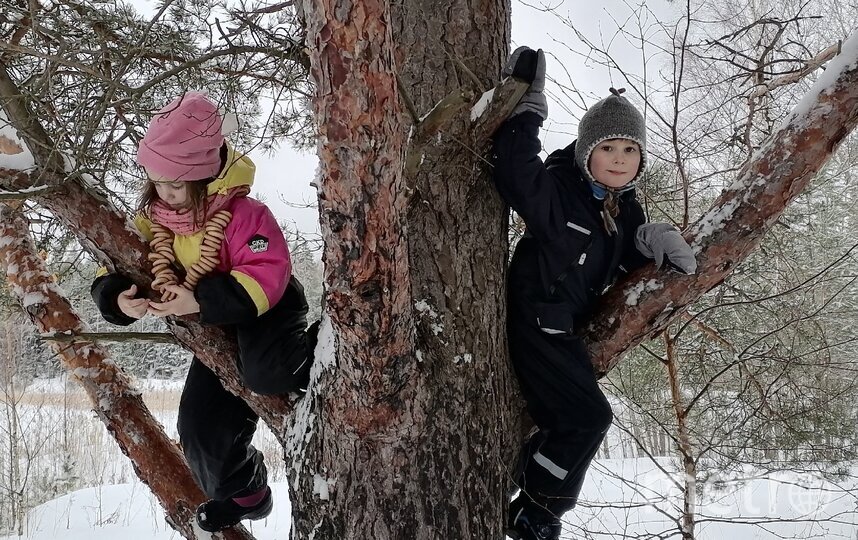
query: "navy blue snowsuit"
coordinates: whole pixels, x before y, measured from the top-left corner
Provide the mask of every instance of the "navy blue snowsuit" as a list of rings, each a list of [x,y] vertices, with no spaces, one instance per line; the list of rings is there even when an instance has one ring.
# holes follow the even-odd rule
[[[538,155],[541,149],[538,132],[542,122],[538,114],[526,112],[507,120],[495,134],[493,151],[494,181],[503,199],[523,218],[528,230],[515,249],[509,270],[507,326],[510,356],[531,416],[540,430],[522,451],[524,467],[520,483],[525,494],[557,517],[575,506],[587,469],[613,419],[611,407],[599,388],[585,344],[575,333],[585,327],[601,295],[620,275],[640,267],[648,261],[634,246],[636,228],[647,220],[633,190],[620,194],[617,233],[609,236],[601,219],[602,201],[596,199],[574,158],[574,144],[551,154],[544,163]]]

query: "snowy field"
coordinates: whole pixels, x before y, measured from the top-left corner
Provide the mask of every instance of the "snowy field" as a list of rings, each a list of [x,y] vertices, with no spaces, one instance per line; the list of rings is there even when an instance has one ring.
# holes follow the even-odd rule
[[[795,538],[800,539],[855,539],[858,531],[855,500],[840,489],[823,481],[814,481],[794,475],[782,475],[772,479],[758,478],[748,480],[740,487],[727,487],[719,493],[705,496],[702,523],[698,528],[698,538],[709,540],[723,539],[738,540]],[[578,511],[565,516],[566,528],[563,538],[619,539],[624,538],[680,538],[669,518],[659,511],[670,508],[663,496],[675,492],[671,480],[649,461],[643,459],[603,460],[596,463],[584,491],[588,501]],[[143,485],[134,483],[83,489],[57,498],[29,511],[26,535],[1,537],[0,540],[115,540],[165,540],[182,538],[167,526],[160,508]],[[258,540],[288,539],[290,509],[286,483],[272,484],[275,498],[275,511],[268,519],[247,523]],[[617,481],[616,472],[636,484],[630,485]],[[596,498],[601,501],[598,505],[591,502]]]
[[[0,420],[0,448],[8,447],[9,426],[4,419],[13,418],[26,439],[28,476],[17,481],[42,491],[31,491],[28,500],[45,501],[29,510],[19,526],[24,535],[0,536],[0,540],[114,540],[162,540],[182,538],[167,526],[162,510],[143,484],[137,482],[128,462],[92,412],[78,389],[60,380],[38,382],[4,397],[6,411]],[[699,484],[698,540],[850,539],[858,539],[858,464],[842,479],[833,484],[814,473],[781,473],[768,477],[753,468]],[[647,458],[602,459],[595,461],[583,491],[579,508],[565,516],[564,538],[610,540],[628,538],[679,538],[677,519],[682,504],[677,483],[683,480],[674,460],[661,457],[655,462]],[[273,482],[275,512],[267,519],[249,525],[258,540],[288,539],[290,520],[290,509],[281,452],[272,435],[262,426],[254,443],[264,451]],[[176,409],[182,381],[139,381],[144,400],[174,438]],[[0,456],[0,483],[7,483],[9,461]],[[620,456],[618,430],[612,430],[610,439],[616,443],[608,455]],[[13,402],[15,415],[9,414]]]

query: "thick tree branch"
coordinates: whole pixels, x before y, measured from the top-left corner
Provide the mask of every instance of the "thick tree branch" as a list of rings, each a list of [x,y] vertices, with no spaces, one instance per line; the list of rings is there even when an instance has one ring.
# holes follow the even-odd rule
[[[837,147],[858,123],[858,34],[843,44],[843,52],[829,63],[827,70],[780,128],[766,141],[750,162],[741,169],[734,184],[722,193],[712,208],[685,234],[698,256],[698,274],[691,276],[661,274],[651,267],[638,271],[627,281],[616,286],[606,297],[599,314],[586,334],[596,371],[602,376],[615,366],[624,351],[644,340],[647,336],[660,331],[690,304],[719,283],[756,248],[766,231],[773,226],[786,207],[807,185]]]
[[[415,131],[409,143],[405,163],[405,179],[413,178],[416,173],[423,159],[425,149],[435,135],[444,129],[448,125],[461,109],[470,103],[473,97],[469,92],[459,89],[443,99],[428,113],[421,119],[414,129]]]
[[[426,115],[420,120],[409,142],[405,163],[405,179],[410,183],[417,173],[424,156],[429,149],[445,143],[434,139],[436,135],[444,131],[459,115],[466,105],[472,105],[470,112],[472,125],[471,140],[474,148],[467,148],[483,159],[492,135],[511,113],[529,87],[529,83],[510,77],[500,82],[496,87],[482,94],[475,104],[474,97],[468,90],[458,89],[443,99]]]
[[[130,381],[109,358],[108,352],[94,342],[80,339],[68,344],[53,341],[51,346],[66,368],[85,390],[94,410],[131,461],[137,475],[152,491],[166,512],[168,522],[187,539],[196,539],[195,522],[195,508],[206,498],[197,486],[178,446],[169,438],[143,402],[139,391],[131,387]],[[24,311],[42,332],[86,333],[86,327],[55,283],[36,249],[23,216],[5,204],[0,204],[0,257],[0,268]],[[239,540],[252,538],[243,527],[224,532],[224,538]]]

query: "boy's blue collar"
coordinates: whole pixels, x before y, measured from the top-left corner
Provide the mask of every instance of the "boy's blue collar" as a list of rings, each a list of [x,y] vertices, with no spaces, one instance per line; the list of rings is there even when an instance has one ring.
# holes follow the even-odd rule
[[[589,184],[594,197],[598,200],[604,200],[610,188],[608,188],[597,182],[593,181],[588,181]],[[617,190],[610,189],[616,196],[631,190],[635,188],[634,183],[630,183]]]

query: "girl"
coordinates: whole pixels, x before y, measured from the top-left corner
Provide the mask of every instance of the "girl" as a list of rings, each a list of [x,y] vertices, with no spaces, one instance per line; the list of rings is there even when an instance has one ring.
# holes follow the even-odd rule
[[[318,325],[306,330],[307,303],[301,284],[292,273],[288,245],[272,213],[263,203],[247,197],[256,168],[249,158],[235,151],[225,139],[224,119],[216,106],[202,93],[189,92],[157,112],[138,148],[137,160],[149,177],[142,194],[135,224],[151,245],[154,277],[151,288],[162,296],[158,302],[139,296],[137,288],[126,275],[112,274],[98,277],[92,287],[92,295],[106,321],[125,326],[149,313],[162,317],[198,313],[201,323],[235,328],[239,352],[235,363],[247,388],[261,394],[301,393],[307,387]],[[215,374],[194,357],[179,405],[178,429],[181,445],[195,478],[210,499],[197,509],[197,521],[203,530],[214,532],[236,524],[243,519],[259,519],[271,513],[272,499],[262,454],[250,444],[259,418],[243,400],[227,391]]]
[[[560,515],[575,506],[586,471],[612,421],[612,409],[598,385],[585,344],[574,332],[585,327],[598,302],[600,295],[621,275],[640,267],[650,256],[660,265],[666,256],[672,264],[688,274],[697,270],[693,253],[674,226],[666,224],[645,224],[644,212],[635,197],[634,184],[646,168],[644,118],[618,90],[589,109],[579,122],[577,142],[550,155],[544,164],[538,156],[541,146],[537,131],[547,116],[547,103],[543,94],[545,67],[543,52],[521,47],[514,52],[503,72],[531,82],[531,86],[509,118],[495,134],[493,152],[495,185],[503,198],[524,219],[528,230],[517,245],[509,268],[507,325],[510,357],[530,413],[539,430],[522,449],[516,481],[521,493],[510,504],[507,533],[515,539],[550,540],[560,538]]]

